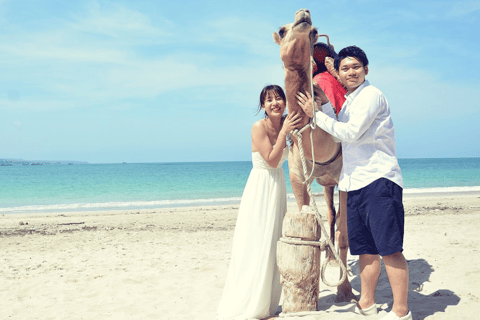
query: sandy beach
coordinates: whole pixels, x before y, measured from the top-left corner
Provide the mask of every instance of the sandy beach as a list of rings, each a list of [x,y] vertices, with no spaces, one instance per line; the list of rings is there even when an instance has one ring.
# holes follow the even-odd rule
[[[77,212],[59,212],[44,214],[0,214],[0,319],[215,319],[215,312],[223,289],[230,257],[232,238],[239,205],[125,211]],[[405,197],[406,223],[404,253],[408,261],[410,272],[409,304],[415,319],[480,319],[480,234],[480,194],[465,194],[410,195]],[[336,290],[321,283],[320,311],[317,315],[304,317],[288,317],[282,319],[360,319],[364,317],[352,313],[354,305],[350,303],[334,304],[333,299]],[[368,319],[379,319],[391,309],[392,295],[384,269],[378,284],[376,300],[380,311],[378,316]],[[357,256],[348,256],[348,263],[353,273],[349,276],[355,294],[359,293],[360,285]],[[319,210],[324,213],[323,199],[318,199]],[[289,204],[289,210],[297,210],[294,202]]]

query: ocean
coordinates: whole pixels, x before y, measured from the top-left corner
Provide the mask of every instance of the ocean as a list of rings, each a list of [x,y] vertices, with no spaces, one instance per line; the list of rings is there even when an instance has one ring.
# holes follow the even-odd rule
[[[250,161],[237,162],[195,162],[161,163],[93,164],[58,165],[32,165],[0,166],[0,214],[33,213],[66,211],[140,209],[239,203],[252,165]],[[404,181],[404,194],[423,193],[476,192],[480,193],[480,158],[445,158],[437,159],[399,159]],[[294,199],[288,177],[288,166],[285,162],[284,167],[287,184],[287,191],[290,201]],[[311,190],[316,194],[322,194],[322,188],[315,181]]]

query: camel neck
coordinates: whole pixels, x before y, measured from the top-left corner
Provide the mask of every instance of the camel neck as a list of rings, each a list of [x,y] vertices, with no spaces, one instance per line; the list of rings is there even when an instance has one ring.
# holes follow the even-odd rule
[[[308,66],[305,70],[287,70],[285,76],[285,84],[287,101],[288,111],[289,113],[294,112],[298,112],[303,113],[302,108],[298,104],[296,96],[298,92],[306,93],[311,91],[311,79],[308,74]]]

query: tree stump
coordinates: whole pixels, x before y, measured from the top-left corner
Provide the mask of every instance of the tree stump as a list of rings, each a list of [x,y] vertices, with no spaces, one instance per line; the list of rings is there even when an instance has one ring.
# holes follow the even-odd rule
[[[281,282],[283,285],[283,297],[282,312],[287,313],[292,313],[310,311],[316,311],[317,307],[319,292],[320,264],[320,258],[321,248],[315,245],[295,244],[287,243],[280,241],[277,244],[277,263],[281,276]],[[315,214],[310,212],[309,206],[304,206],[301,212],[293,213],[286,213],[283,223],[283,229],[282,234],[284,238],[291,239],[311,241],[318,241],[321,236],[321,229],[319,228]]]

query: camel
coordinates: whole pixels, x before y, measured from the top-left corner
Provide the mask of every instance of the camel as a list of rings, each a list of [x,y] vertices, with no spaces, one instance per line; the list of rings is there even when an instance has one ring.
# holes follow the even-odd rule
[[[346,220],[346,193],[340,192],[340,207],[335,218],[333,199],[333,187],[338,184],[342,165],[341,145],[329,134],[318,127],[314,129],[308,128],[302,134],[302,144],[307,166],[307,172],[311,173],[313,165],[313,173],[306,183],[300,155],[297,136],[292,135],[293,144],[290,150],[288,163],[289,167],[289,176],[298,207],[301,212],[303,205],[309,205],[310,199],[306,189],[315,180],[324,187],[324,193],[327,204],[329,228],[331,241],[338,244],[341,259],[346,266],[348,247]],[[289,113],[298,112],[302,117],[302,127],[308,124],[309,119],[298,104],[296,96],[298,92],[311,92],[312,72],[310,67],[312,50],[319,37],[318,31],[312,24],[310,13],[308,9],[301,9],[296,12],[294,22],[281,27],[277,33],[273,33],[274,41],[280,45],[280,56],[284,66],[285,74],[285,87],[288,109]],[[356,300],[347,276],[344,281],[337,286],[336,302]],[[327,251],[327,259],[332,260],[333,254]],[[312,142],[314,147],[314,151],[312,155]],[[335,233],[335,219],[337,228]],[[310,131],[313,130],[311,139]]]

